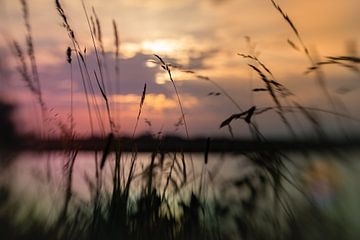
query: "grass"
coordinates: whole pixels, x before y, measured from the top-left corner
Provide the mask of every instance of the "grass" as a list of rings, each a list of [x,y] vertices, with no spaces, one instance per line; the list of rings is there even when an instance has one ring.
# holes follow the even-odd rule
[[[78,40],[60,0],[55,0],[55,6],[72,46],[66,49],[66,61],[70,64],[71,83],[69,124],[59,122],[70,148],[63,152],[67,159],[63,169],[64,187],[62,206],[54,223],[47,225],[43,219],[35,219],[19,224],[11,221],[11,214],[17,204],[6,206],[8,191],[5,187],[0,189],[0,232],[7,239],[88,239],[266,239],[306,239],[306,235],[296,235],[303,230],[305,221],[296,210],[288,186],[297,191],[306,200],[311,212],[316,209],[291,169],[296,168],[297,164],[283,152],[278,149],[260,151],[242,154],[253,169],[249,173],[241,175],[227,184],[226,189],[219,193],[215,190],[210,194],[216,174],[208,168],[210,159],[211,141],[209,137],[204,145],[204,160],[200,173],[196,173],[191,153],[187,155],[181,150],[171,153],[162,151],[163,138],[159,135],[157,139],[158,147],[150,154],[148,163],[142,170],[138,165],[138,155],[135,136],[147,93],[145,83],[139,103],[138,113],[135,120],[131,143],[133,150],[130,154],[121,151],[121,145],[116,140],[118,126],[113,117],[121,114],[116,106],[111,106],[107,89],[110,81],[102,36],[100,20],[93,7],[92,15],[88,15],[86,3],[81,1],[88,26],[97,63],[96,69],[91,69],[87,63],[86,54]],[[212,85],[215,89],[210,95],[224,95],[239,112],[231,115],[220,124],[220,128],[228,127],[231,136],[233,131],[232,122],[239,120],[248,127],[253,139],[262,142],[268,142],[267,138],[262,134],[255,120],[267,111],[274,111],[295,139],[297,126],[289,120],[287,114],[300,114],[311,123],[317,136],[324,137],[322,127],[314,112],[325,112],[340,118],[354,118],[338,112],[306,107],[291,99],[292,92],[275,78],[271,70],[255,55],[238,53],[248,62],[249,69],[257,74],[264,86],[252,89],[255,94],[267,94],[274,106],[265,107],[253,106],[243,107],[219,84],[208,77],[166,62],[163,57],[155,54],[156,63],[166,72],[173,86],[181,116],[178,125],[183,125],[188,140],[190,134],[180,92],[171,71],[181,71],[191,75]],[[94,178],[85,175],[91,198],[86,201],[76,196],[73,189],[74,166],[79,152],[73,145],[77,133],[74,125],[73,94],[73,62],[75,58],[81,75],[81,81],[87,104],[91,136],[94,136],[95,118],[103,136],[107,136],[102,153],[94,152]],[[27,2],[21,1],[26,31],[27,56],[17,41],[13,41],[11,45],[15,56],[18,61],[18,71],[29,90],[36,98],[44,116],[50,115],[42,97],[41,86],[36,61]],[[321,66],[336,64],[357,72],[358,57],[344,56],[327,57],[326,61],[316,63],[312,58],[297,28],[291,19],[275,1],[270,1],[295,34],[301,48],[292,41],[287,42],[296,50],[302,49],[311,63],[308,72],[317,71],[318,81],[329,102],[333,103],[320,72]],[[115,21],[113,21],[116,77],[120,77],[119,50],[120,43],[118,29]],[[229,237],[223,219],[231,219],[236,233]],[[101,107],[96,97],[102,95],[107,116],[108,128],[101,113]],[[112,170],[111,186],[109,189],[106,182],[106,167]],[[227,197],[227,193],[233,191],[237,193],[236,198]],[[330,228],[337,225],[324,219]],[[116,145],[114,153],[109,149],[112,143]],[[138,190],[139,194],[131,194],[134,188]],[[30,67],[25,59],[30,58]],[[323,217],[321,213],[316,212],[319,217]],[[189,159],[192,167],[187,166]],[[101,54],[97,53],[100,46]]]

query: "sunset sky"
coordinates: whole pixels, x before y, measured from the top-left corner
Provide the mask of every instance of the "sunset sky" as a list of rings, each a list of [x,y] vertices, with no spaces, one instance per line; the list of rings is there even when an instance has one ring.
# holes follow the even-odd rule
[[[270,69],[276,79],[294,93],[287,102],[295,100],[305,106],[333,110],[331,106],[317,84],[315,74],[304,74],[310,63],[303,51],[297,51],[288,44],[289,39],[299,47],[300,43],[289,26],[269,0],[85,0],[88,14],[92,16],[91,6],[95,9],[100,20],[104,45],[106,66],[103,70],[113,119],[121,133],[132,134],[144,85],[147,84],[147,93],[137,132],[141,133],[146,131],[184,134],[184,128],[175,126],[181,114],[173,86],[163,69],[151,62],[156,54],[160,56],[167,62],[208,77],[228,92],[245,111],[254,105],[259,108],[275,106],[268,94],[263,92],[252,92],[253,88],[263,88],[264,84],[255,72],[249,68],[248,63],[257,64],[241,57],[236,53],[254,54]],[[45,124],[48,130],[58,132],[58,119],[67,124],[70,110],[70,66],[66,60],[66,50],[71,44],[53,0],[30,0],[28,4],[36,58],[43,95],[51,121]],[[360,38],[360,0],[337,1],[333,0],[278,0],[277,2],[293,21],[310,53],[316,61],[325,60],[326,56],[355,55]],[[37,102],[16,70],[18,62],[9,49],[8,41],[16,40],[26,50],[25,38],[26,34],[20,1],[14,0],[0,0],[0,51],[1,95],[17,104],[16,121],[24,132],[39,131],[40,112]],[[240,111],[222,94],[218,96],[209,95],[210,92],[220,92],[211,83],[192,74],[173,69],[173,76],[179,92],[191,136],[229,135],[227,128],[219,129],[221,121]],[[323,66],[327,88],[337,106],[338,111],[356,118],[360,118],[360,74],[335,65]],[[98,71],[95,54],[81,0],[62,0],[61,3],[82,49],[86,49],[85,57],[91,73]],[[72,65],[74,84],[74,117],[76,124],[76,132],[80,135],[89,134],[89,122],[85,96],[77,63],[74,58]],[[261,130],[269,136],[284,136],[289,134],[277,114],[272,111],[255,117]],[[300,115],[287,114],[299,134],[311,133],[308,122]],[[119,78],[115,73],[115,52],[112,20],[117,22],[120,41]],[[322,113],[317,115],[329,131],[335,134],[340,127],[332,115]],[[105,104],[92,74],[91,79],[107,130]],[[245,138],[249,133],[243,121],[238,121],[233,124],[234,135]],[[360,132],[359,121],[342,120],[347,132]],[[94,112],[94,127],[96,132],[100,132]]]

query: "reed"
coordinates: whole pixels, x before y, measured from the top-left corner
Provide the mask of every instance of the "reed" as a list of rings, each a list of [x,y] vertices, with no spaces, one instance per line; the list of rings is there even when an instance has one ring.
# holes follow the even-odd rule
[[[90,128],[92,136],[94,134],[94,130],[92,117],[92,113],[89,100],[88,91],[87,87],[86,87],[84,71],[82,66],[81,65],[80,58],[83,59],[83,57],[80,52],[80,46],[77,40],[74,32],[69,23],[68,18],[66,15],[64,10],[60,2],[60,0],[55,0],[56,9],[59,15],[63,21],[63,26],[66,30],[69,38],[72,43],[74,51],[75,51],[78,65],[81,76],[82,83],[85,94],[89,118],[89,119]]]
[[[190,138],[188,127],[184,112],[181,100],[175,83],[172,77],[171,71],[169,65],[170,64],[165,63],[165,61],[159,56],[155,54],[154,56],[160,61],[161,65],[161,66],[167,73],[175,91],[175,93],[177,97],[179,107],[181,112],[181,116],[184,123],[184,127],[187,139],[189,140]],[[193,161],[192,156],[190,153],[191,166],[192,165],[193,176],[195,179],[195,175],[194,170],[195,170]]]
[[[182,118],[184,122],[184,126],[187,138],[189,139],[189,132],[183,108],[182,103],[180,99],[180,98],[176,85],[172,77],[171,71],[169,67],[169,64],[165,63],[163,59],[159,56],[155,54],[154,56],[161,62],[161,67],[168,73],[169,79],[170,79],[175,91],[180,109]]]
[[[29,12],[27,3],[25,0],[21,0],[21,2],[23,13],[23,17],[26,29],[26,39],[27,53],[30,60],[32,75],[32,84],[33,84],[37,94],[39,103],[41,107],[43,116],[43,121],[45,116],[44,116],[46,109],[46,107],[42,97],[40,80],[38,72],[35,54],[34,44],[33,42],[32,31],[30,22],[29,17]]]
[[[313,67],[316,63],[312,56],[311,56],[307,46],[305,44],[298,30],[293,22],[290,18],[274,0],[270,0],[275,8],[280,14],[290,27],[295,34],[298,40],[301,45],[302,49],[305,54],[311,65]],[[325,97],[329,103],[333,111],[337,112],[338,110],[334,101],[334,100],[329,91],[323,74],[320,68],[319,69],[318,67],[314,69],[316,74],[316,80],[319,87]],[[339,119],[340,118],[335,118],[339,126],[341,126],[342,125]],[[287,42],[291,45],[289,41]]]
[[[113,26],[114,36],[115,58],[115,87],[116,93],[118,93],[120,89],[120,41],[117,24],[115,20],[112,21]],[[120,104],[121,104],[118,100],[117,102],[113,104],[115,105],[114,108],[117,120],[118,121],[120,121]]]

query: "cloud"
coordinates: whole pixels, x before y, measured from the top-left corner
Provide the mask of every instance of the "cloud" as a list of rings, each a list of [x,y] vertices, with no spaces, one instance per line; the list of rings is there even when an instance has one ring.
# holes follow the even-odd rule
[[[178,108],[178,101],[176,96],[167,97],[163,94],[157,94],[149,93],[151,94],[146,94],[144,106],[144,109],[148,109],[150,111],[158,113],[169,110],[173,110]],[[132,105],[132,107],[135,107],[134,112],[138,109],[140,101],[140,96],[133,94],[127,94],[125,95],[112,95],[110,99],[114,103],[126,105]],[[184,108],[188,108],[190,109],[197,106],[199,102],[197,98],[187,95],[189,96],[183,96],[182,104]]]

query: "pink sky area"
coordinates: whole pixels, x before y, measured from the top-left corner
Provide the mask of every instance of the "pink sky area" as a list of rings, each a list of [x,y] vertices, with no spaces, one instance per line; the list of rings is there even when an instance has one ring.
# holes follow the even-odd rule
[[[93,43],[82,5],[80,0],[64,0],[60,2],[77,39],[90,76],[85,76],[85,85],[88,92],[92,118],[90,123],[85,92],[78,62],[73,51],[73,60],[70,65],[66,60],[66,50],[69,46],[74,49],[57,11],[55,1],[43,0],[27,1],[32,35],[43,100],[46,106],[44,123],[42,119],[39,102],[17,70],[21,63],[12,53],[8,44],[15,40],[24,51],[26,64],[31,75],[31,60],[26,54],[26,30],[21,2],[17,0],[0,0],[0,52],[1,96],[18,105],[15,117],[20,131],[29,132],[59,134],[61,123],[70,126],[69,118],[72,98],[75,130],[78,135],[90,135],[92,121],[94,134],[103,134],[110,131],[105,101],[95,79],[94,70],[100,78],[102,72],[112,120],[120,133],[131,134],[134,130],[144,84],[148,85],[139,123],[137,133],[150,132],[155,133],[159,132],[185,134],[184,126],[177,126],[181,113],[173,85],[165,71],[153,62],[155,53],[172,65],[181,66],[182,70],[172,68],[173,78],[178,90],[191,136],[229,135],[227,128],[219,129],[220,123],[232,114],[241,112],[222,92],[207,80],[198,78],[197,75],[206,76],[219,85],[235,100],[241,109],[245,110],[255,105],[259,109],[274,106],[274,102],[267,92],[253,92],[253,88],[265,88],[264,83],[248,64],[261,67],[256,61],[240,57],[237,53],[250,54],[257,57],[272,72],[273,76],[265,72],[268,78],[275,79],[294,94],[280,101],[283,106],[290,106],[295,101],[307,107],[337,112],[347,116],[336,118],[331,114],[315,111],[311,112],[323,125],[327,132],[334,134],[359,134],[360,110],[359,106],[360,76],[355,70],[357,66],[350,62],[351,69],[332,64],[322,66],[322,72],[329,97],[320,88],[315,73],[305,74],[311,63],[301,47],[301,43],[289,25],[275,8],[270,0],[115,0],[84,0],[88,14],[96,22],[92,7],[94,7],[101,26],[101,41],[94,39],[102,66],[100,72]],[[327,60],[327,56],[357,56],[357,48],[360,37],[360,2],[356,0],[337,1],[331,0],[278,0],[277,2],[294,23],[314,62]],[[276,112],[269,111],[253,118],[266,136],[291,136]],[[311,135],[313,131],[308,121],[301,112],[292,113],[286,112],[286,116],[299,136]],[[239,120],[232,124],[234,135],[241,137],[249,137],[249,131],[244,121]],[[116,54],[113,20],[117,23],[119,38],[119,58]],[[95,25],[96,36],[100,35]],[[290,45],[289,41],[293,42],[295,47]]]

